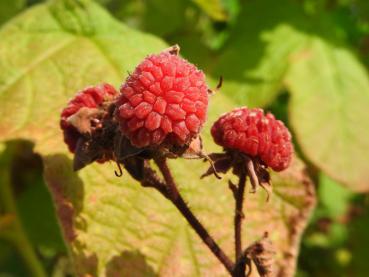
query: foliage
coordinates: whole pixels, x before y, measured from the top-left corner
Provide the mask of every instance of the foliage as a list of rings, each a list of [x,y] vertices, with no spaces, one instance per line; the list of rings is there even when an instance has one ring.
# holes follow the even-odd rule
[[[76,174],[71,171],[70,160],[58,126],[59,111],[74,92],[88,85],[105,81],[118,85],[147,53],[157,52],[173,43],[181,44],[183,55],[210,74],[212,84],[221,74],[224,78],[224,88],[210,100],[209,124],[223,112],[240,105],[261,106],[274,111],[292,127],[298,153],[308,165],[309,174],[318,184],[319,204],[302,243],[302,254],[299,258],[301,275],[328,276],[354,272],[359,276],[367,266],[357,255],[366,256],[360,245],[360,239],[365,240],[367,205],[362,196],[355,193],[369,191],[367,156],[369,152],[368,128],[369,114],[365,108],[369,104],[368,53],[369,14],[366,1],[265,0],[255,1],[220,0],[183,1],[142,0],[138,1],[99,0],[105,9],[89,0],[56,0],[32,6],[36,1],[1,1],[0,25],[25,7],[23,13],[4,24],[0,32],[0,109],[4,115],[0,120],[0,141],[23,139],[34,142],[34,151],[42,156],[44,177],[51,192],[64,234],[67,250],[62,243],[49,197],[42,181],[40,166],[30,170],[34,175],[25,177],[21,184],[35,184],[33,189],[26,188],[15,194],[19,217],[28,238],[42,258],[48,272],[66,272],[70,267],[64,257],[70,252],[78,272],[94,274],[113,273],[126,268],[140,276],[169,275],[225,275],[185,222],[179,220],[175,210],[156,194],[142,189],[125,175],[121,180],[113,176],[114,165],[91,166]],[[285,254],[298,248],[299,239],[310,209],[312,192],[305,175],[301,161],[296,161],[296,167],[274,179],[275,192],[270,203],[264,204],[265,195],[261,192],[246,197],[247,216],[270,222],[269,230],[275,242],[288,240],[294,230],[287,228],[293,217],[301,217],[301,226],[296,237],[278,246],[278,269],[294,268],[294,258],[287,266],[282,263]],[[186,199],[225,249],[232,251],[228,245],[232,222],[226,207],[234,204],[225,184],[227,178],[217,185],[215,179],[206,180],[199,185],[196,179],[207,167],[202,164],[175,161],[172,165]],[[4,270],[22,276],[28,269],[12,265],[9,261],[18,255],[8,241],[0,244],[0,265],[7,264]],[[10,171],[10,165],[20,163],[15,150],[23,143],[13,142],[4,148],[2,163]],[[245,220],[246,238],[249,242],[263,233],[259,221],[252,227]],[[208,152],[217,148],[210,139],[208,125],[204,132]],[[7,214],[0,204],[0,237],[3,229],[2,223]],[[33,222],[33,218],[47,219],[48,224]],[[11,183],[16,186],[17,181],[11,176]],[[351,212],[354,206],[361,212]],[[305,210],[302,203],[310,203]]]

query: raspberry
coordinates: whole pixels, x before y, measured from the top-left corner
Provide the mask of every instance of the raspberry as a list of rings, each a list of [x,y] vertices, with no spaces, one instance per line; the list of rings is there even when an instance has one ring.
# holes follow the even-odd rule
[[[262,162],[276,171],[284,170],[289,165],[293,151],[290,132],[280,120],[276,120],[274,116],[269,113],[265,115],[262,109],[253,108],[252,110],[243,106],[221,116],[214,124],[211,129],[211,133],[216,143],[222,146],[226,149],[234,149],[253,157],[259,157]]]
[[[117,102],[118,110],[116,114],[118,120],[122,131],[129,139],[133,145],[140,148],[150,146],[157,146],[163,144],[175,146],[183,146],[189,143],[198,134],[206,119],[207,108],[208,104],[208,87],[205,81],[205,74],[195,66],[184,59],[169,51],[164,51],[159,54],[146,57],[136,68],[134,72],[130,75],[120,89],[121,95]]]
[[[83,131],[79,130],[70,122],[73,115],[77,114],[82,108],[86,108],[87,116],[93,114],[93,111],[96,111],[106,101],[111,101],[118,94],[114,87],[108,84],[100,84],[102,85],[88,87],[81,91],[77,93],[75,97],[70,100],[66,108],[64,108],[61,114],[60,126],[63,131],[64,136],[64,140],[68,147],[71,152],[74,153],[76,148],[78,139],[80,138],[83,132],[89,133],[89,130],[87,129]]]

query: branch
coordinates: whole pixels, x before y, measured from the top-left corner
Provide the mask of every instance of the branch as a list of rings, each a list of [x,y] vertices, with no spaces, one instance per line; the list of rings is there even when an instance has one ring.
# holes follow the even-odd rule
[[[169,169],[165,158],[156,158],[155,161],[164,177],[165,184],[160,181],[157,177],[155,173],[152,169],[148,169],[143,186],[149,186],[153,187],[157,189],[168,199],[173,203],[202,240],[209,248],[212,252],[225,267],[231,276],[234,268],[234,264],[223,251],[218,245],[201,223],[195,216],[190,209],[182,197],[178,189]]]
[[[242,250],[242,236],[241,238],[242,230],[242,219],[244,218],[243,209],[244,192],[245,190],[246,178],[247,177],[243,169],[239,177],[239,183],[237,188],[234,192],[235,200],[235,206],[234,225],[235,247],[235,260],[236,260],[240,257]]]
[[[170,199],[173,202],[177,200],[180,196],[179,194],[180,194],[178,190],[175,182],[168,166],[166,160],[166,158],[155,158],[155,163],[158,165],[159,169],[163,176],[167,187]]]

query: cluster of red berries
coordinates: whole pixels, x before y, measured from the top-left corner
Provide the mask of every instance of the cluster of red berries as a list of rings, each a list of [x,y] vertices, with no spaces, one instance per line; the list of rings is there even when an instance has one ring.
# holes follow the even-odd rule
[[[84,135],[76,122],[70,119],[82,108],[97,109],[106,109],[104,102],[114,106],[114,111],[112,119],[117,124],[117,130],[127,138],[134,147],[148,149],[168,149],[188,146],[195,137],[197,137],[206,119],[209,89],[206,83],[204,73],[195,66],[177,55],[179,53],[171,49],[156,55],[151,55],[145,58],[128,77],[120,89],[120,94],[111,86],[107,84],[88,88],[80,92],[73,98],[62,112],[61,117],[61,127],[64,133],[64,139],[71,151],[75,151],[77,139],[82,136],[91,135],[89,128]],[[289,165],[293,151],[290,133],[283,123],[270,114],[266,114],[260,109],[250,109],[243,107],[232,111],[221,116],[214,124],[211,130],[212,135],[216,143],[224,147],[225,151],[237,151],[247,155],[252,158],[257,157],[266,165],[277,171],[283,170]],[[96,112],[87,117],[89,127],[100,120],[101,113]]]

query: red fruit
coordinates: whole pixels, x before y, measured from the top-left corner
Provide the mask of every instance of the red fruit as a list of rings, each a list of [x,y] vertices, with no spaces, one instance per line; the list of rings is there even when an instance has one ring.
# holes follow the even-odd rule
[[[157,55],[151,55],[146,58],[137,66],[135,70],[127,79],[120,89],[121,95],[117,103],[118,109],[116,115],[123,133],[130,139],[131,143],[137,147],[156,146],[163,143],[171,145],[183,146],[188,143],[196,136],[206,120],[206,115],[208,103],[208,88],[205,81],[205,76],[203,72],[196,68],[196,66],[169,51],[165,51]]]
[[[75,152],[76,146],[78,140],[81,136],[81,130],[79,130],[74,126],[71,123],[69,119],[78,112],[82,108],[88,108],[87,112],[96,110],[103,105],[104,101],[111,101],[118,94],[114,87],[108,84],[100,84],[102,85],[88,87],[81,91],[76,94],[75,97],[70,100],[66,108],[64,108],[61,114],[60,126],[63,131],[65,143],[68,145],[69,150],[73,153]]]
[[[234,109],[234,110],[221,116],[212,126],[211,133],[216,143],[222,146],[226,149],[234,149],[253,157],[259,157],[263,163],[276,171],[281,171],[288,167],[292,157],[293,149],[290,132],[284,124],[280,120],[276,120],[274,116],[269,113],[265,115],[263,110],[255,108],[251,109],[245,107]]]

